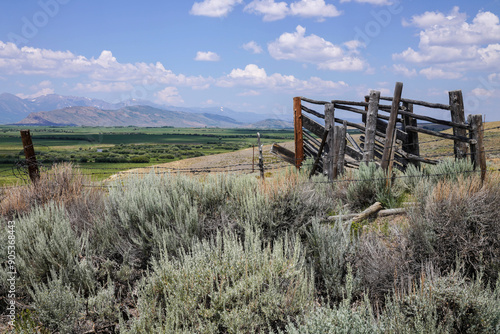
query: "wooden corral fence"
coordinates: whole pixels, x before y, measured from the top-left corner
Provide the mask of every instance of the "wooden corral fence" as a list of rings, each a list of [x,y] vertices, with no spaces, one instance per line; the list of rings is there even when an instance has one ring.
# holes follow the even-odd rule
[[[419,133],[421,133],[454,141],[454,154],[456,159],[463,159],[470,156],[475,168],[480,168],[483,180],[486,172],[486,164],[483,140],[483,129],[482,115],[470,115],[466,123],[462,92],[458,90],[449,92],[449,104],[432,103],[402,98],[403,83],[397,82],[392,97],[380,96],[380,92],[373,91],[361,102],[340,100],[318,101],[296,96],[293,100],[295,139],[295,153],[273,144],[272,152],[300,169],[305,158],[311,158],[313,162],[311,173],[322,172],[332,180],[343,173],[344,167],[357,167],[362,163],[374,162],[390,174],[394,168],[404,171],[409,164],[419,166],[423,163],[436,165],[438,161],[420,156]],[[432,109],[449,110],[451,120],[445,120],[414,113],[414,105]],[[453,135],[418,127],[418,121],[434,124],[448,126],[453,129]],[[361,116],[361,122],[355,123],[336,117],[336,110],[348,111]],[[347,131],[347,126],[358,130],[362,133],[359,145]],[[324,105],[324,112],[313,111],[311,105]],[[388,105],[382,102],[388,100]]]

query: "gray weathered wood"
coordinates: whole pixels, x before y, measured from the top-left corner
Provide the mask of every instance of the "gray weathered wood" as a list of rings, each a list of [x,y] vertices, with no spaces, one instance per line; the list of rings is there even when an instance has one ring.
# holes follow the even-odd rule
[[[325,115],[318,112],[312,109],[308,108],[304,106],[301,106],[302,110],[319,118],[324,119],[325,117]]]
[[[351,135],[347,132],[346,133],[346,137],[347,139],[354,149],[360,152],[362,152],[362,151],[358,144]]]
[[[345,149],[345,154],[358,161],[362,161],[363,157],[363,155],[361,152],[357,151],[351,147],[350,146],[346,146]]]
[[[403,98],[401,98],[400,101],[416,105],[424,106],[430,108],[439,109],[450,110],[450,106],[448,105],[437,103],[432,103],[424,101],[415,100]],[[381,100],[393,101],[393,97],[387,97],[381,96]]]
[[[419,145],[418,132],[406,132],[406,127],[409,126],[417,127],[417,119],[413,118],[413,105],[407,102],[403,102],[403,105],[407,112],[407,114],[403,116],[403,129],[407,134],[407,139],[403,143],[402,149],[409,155],[416,156],[420,155]],[[414,160],[410,160],[416,167],[420,167],[420,161]]]
[[[372,90],[369,96],[369,102],[367,115],[366,122],[365,139],[363,155],[363,162],[367,164],[374,159],[374,146],[376,130],[377,122],[378,108],[380,93],[381,92]]]
[[[276,143],[274,143],[271,148],[271,153],[284,161],[289,163],[295,166],[295,156],[293,152],[283,147]]]
[[[471,159],[473,163],[475,169],[480,168],[481,172],[481,179],[483,183],[486,176],[486,159],[484,147],[484,126],[482,118],[482,115],[468,115],[468,123],[470,124],[471,128],[469,135],[469,137],[475,141],[470,145],[471,149]]]
[[[263,157],[262,146],[260,138],[260,134],[258,131],[257,135],[258,139],[259,157],[259,166],[261,179],[264,180],[264,166]]]
[[[325,158],[324,165],[324,169],[327,173],[329,180],[331,181],[333,180],[334,164],[335,139],[335,116],[334,118],[335,110],[333,104],[329,103],[325,105],[325,129],[329,131],[326,142]]]
[[[302,124],[304,128],[308,130],[315,135],[321,138],[324,132],[325,128],[325,127],[315,121],[304,115],[302,115]]]
[[[455,91],[449,91],[449,97],[451,118],[454,123],[458,123],[465,124],[465,115],[462,92],[459,90]],[[466,143],[455,139],[454,144],[454,151],[456,159],[462,159],[466,158],[467,152],[467,147]],[[462,128],[453,127],[453,134],[456,136],[463,137],[467,137],[467,131]]]
[[[345,158],[346,144],[346,139],[347,127],[346,122],[345,120],[343,126],[341,126],[339,130],[340,134],[338,135],[339,145],[339,150],[337,164],[337,171],[338,175],[343,175],[344,171]]]
[[[395,135],[395,128],[399,107],[402,91],[403,85],[401,82],[397,82],[395,86],[394,95],[392,102],[392,107],[385,138],[386,138],[386,141],[383,154],[381,163],[381,167],[385,170],[390,174],[392,171],[392,160],[394,149],[396,136]]]
[[[365,210],[353,218],[352,222],[355,223],[363,220],[366,219],[372,215],[376,214],[379,211],[383,209],[383,207],[381,203],[380,202],[376,202]]]
[[[381,118],[377,118],[377,121],[376,128],[378,132],[383,133],[385,134],[387,130],[388,122],[384,122],[386,121],[379,119]],[[405,142],[408,140],[408,136],[407,133],[396,128],[395,133],[396,131],[396,140],[401,140],[399,141]]]
[[[303,131],[304,139],[306,139],[311,142],[315,144],[315,145],[319,147],[321,143],[321,142],[317,140],[317,138],[308,133],[308,131],[309,130],[305,129],[307,131]]]
[[[325,129],[319,149],[315,160],[310,173],[309,176],[310,179],[315,173],[317,168],[318,168],[321,158],[322,153],[328,136],[329,131]]]
[[[466,137],[452,135],[440,132],[430,130],[412,126],[407,126],[406,129],[407,132],[418,132],[434,136],[452,140],[459,141],[466,143],[471,142],[471,139],[470,139]]]
[[[328,103],[329,103],[331,102],[325,101],[323,101],[315,100],[303,97],[300,97],[302,101],[303,101],[313,104],[324,105]]]

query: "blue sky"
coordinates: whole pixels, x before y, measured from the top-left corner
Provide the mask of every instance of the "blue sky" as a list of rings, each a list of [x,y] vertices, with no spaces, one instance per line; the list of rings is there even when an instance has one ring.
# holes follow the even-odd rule
[[[500,120],[500,0],[478,1],[317,0],[151,0],[147,1],[85,0],[2,0],[0,6],[0,91],[27,98],[51,93],[99,98],[112,102],[133,98],[147,99],[161,104],[190,107],[221,107],[274,115],[291,115],[293,96],[302,96],[320,100],[342,99],[362,100],[371,88],[380,90],[383,95],[391,95],[396,81],[403,81],[403,97],[444,103],[448,101],[447,91],[460,89],[464,92],[466,114],[485,114],[487,121]]]

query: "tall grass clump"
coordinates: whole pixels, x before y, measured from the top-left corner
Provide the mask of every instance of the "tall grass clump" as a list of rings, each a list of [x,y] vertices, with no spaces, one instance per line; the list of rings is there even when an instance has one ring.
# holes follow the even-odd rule
[[[312,275],[305,266],[304,250],[299,240],[285,237],[275,240],[273,244],[264,243],[260,232],[247,227],[243,239],[232,232],[219,233],[212,239],[194,243],[191,252],[182,252],[178,258],[168,257],[168,252],[164,249],[160,258],[152,261],[152,271],[140,284],[138,290],[138,318],[134,319],[126,332],[133,333],[153,332],[159,333],[259,333],[283,327],[287,321],[305,313],[312,307],[315,295]]]
[[[395,182],[391,182],[391,180],[387,180],[387,174],[373,162],[367,164],[361,163],[359,169],[354,171],[349,175],[345,176],[352,179],[355,181],[350,182],[347,189],[346,196],[347,202],[353,210],[359,210],[363,209],[377,201],[381,202],[384,207],[388,208],[393,207],[397,207],[402,198],[403,194],[399,179],[395,179]],[[391,185],[389,188],[387,184]]]
[[[424,263],[429,260],[440,269],[445,272],[453,269],[457,258],[464,264],[465,272],[471,277],[481,270],[484,271],[486,279],[495,281],[500,271],[500,226],[499,222],[500,212],[500,178],[491,176],[483,185],[478,176],[458,178],[455,182],[445,181],[439,182],[428,195],[421,199],[424,204],[411,212],[410,217],[409,245],[413,251],[416,263]]]
[[[42,206],[51,201],[63,203],[69,208],[75,206],[79,206],[79,210],[73,214],[74,225],[85,225],[86,219],[91,218],[92,212],[96,211],[101,209],[101,195],[99,190],[91,188],[85,188],[85,185],[91,184],[90,178],[82,174],[80,170],[76,168],[70,163],[55,164],[50,170],[41,174],[39,180],[35,183],[30,183],[26,185],[12,188],[2,200],[0,204],[0,212],[3,217],[13,217],[23,213],[27,213],[33,208],[37,206]]]

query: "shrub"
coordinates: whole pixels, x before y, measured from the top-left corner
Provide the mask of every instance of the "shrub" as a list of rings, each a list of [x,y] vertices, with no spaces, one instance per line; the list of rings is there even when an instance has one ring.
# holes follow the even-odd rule
[[[194,243],[191,253],[183,252],[178,259],[169,257],[164,250],[160,259],[152,261],[152,273],[141,282],[138,294],[138,303],[139,317],[131,323],[130,332],[196,333],[252,333],[263,332],[270,328],[278,328],[283,327],[288,318],[292,319],[305,312],[313,305],[314,289],[309,272],[305,269],[303,249],[298,239],[291,241],[286,237],[276,240],[273,245],[263,244],[260,233],[247,228],[243,241],[231,232],[220,233],[213,240]]]
[[[51,202],[44,207],[37,207],[17,221],[16,228],[16,264],[19,277],[18,283],[22,286],[29,287],[33,284],[40,282],[45,282],[50,278],[50,274],[53,270],[65,285],[71,284],[76,289],[81,289],[86,292],[93,290],[95,285],[94,270],[88,257],[88,237],[87,232],[79,235],[74,231],[62,205]]]
[[[469,283],[459,271],[454,271],[446,276],[435,275],[428,269],[422,273],[419,283],[414,282],[409,292],[400,291],[389,298],[381,319],[381,324],[385,333],[497,333],[500,329],[500,285],[497,281],[496,289],[484,288],[481,277]]]
[[[150,158],[147,156],[135,156],[130,158],[130,162],[135,163],[148,163],[150,162]]]
[[[35,284],[32,291],[30,293],[33,298],[37,316],[44,326],[52,330],[62,333],[74,333],[81,326],[78,326],[78,320],[83,310],[83,301],[79,294],[72,289],[69,285],[64,284],[62,279],[52,270],[51,277],[46,284]]]
[[[313,265],[317,284],[317,290],[334,301],[338,301],[342,299],[344,291],[344,286],[348,269],[348,264],[354,261],[357,241],[351,235],[349,223],[343,223],[341,220],[334,222],[333,227],[329,226],[321,225],[318,221],[314,221],[310,230],[307,234],[307,244],[310,255],[308,257],[311,261]]]
[[[422,201],[426,204],[421,208],[416,208],[410,215],[410,245],[418,263],[424,263],[430,260],[441,270],[445,272],[453,269],[457,256],[464,264],[466,273],[470,276],[475,275],[482,268],[485,273],[485,278],[495,280],[500,270],[500,226],[497,221],[500,214],[500,178],[490,179],[483,186],[478,177],[459,178],[453,183],[448,181],[440,182],[434,188]]]

